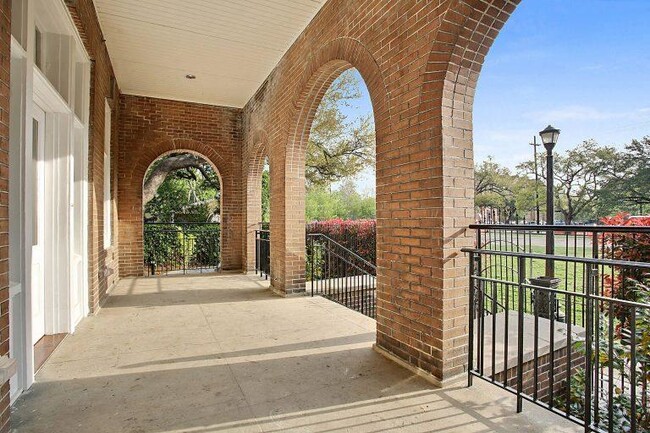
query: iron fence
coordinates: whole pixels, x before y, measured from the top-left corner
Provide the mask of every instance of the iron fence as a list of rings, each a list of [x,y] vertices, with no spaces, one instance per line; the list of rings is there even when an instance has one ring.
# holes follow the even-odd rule
[[[220,270],[220,223],[144,223],[144,263],[147,275],[157,275],[175,273],[206,272],[212,272]]]
[[[270,275],[270,231],[261,229],[255,231],[255,240],[256,244],[255,253],[255,272],[267,279]]]
[[[476,246],[464,250],[470,257],[469,386],[473,377],[482,378],[517,395],[517,409],[521,412],[523,399],[530,401],[584,426],[586,431],[637,432],[650,430],[649,399],[650,357],[650,262],[630,260],[629,247],[646,248],[650,243],[650,227],[620,227],[475,225]],[[546,233],[553,233],[555,254],[544,254]],[[543,274],[550,259],[555,276],[551,279]]]
[[[307,234],[307,290],[314,296],[319,295],[375,319],[376,309],[376,266],[357,254],[324,234]]]

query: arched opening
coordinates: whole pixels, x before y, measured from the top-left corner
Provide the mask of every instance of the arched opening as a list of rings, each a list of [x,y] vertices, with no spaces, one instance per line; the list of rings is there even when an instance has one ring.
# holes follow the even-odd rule
[[[257,131],[252,138],[250,156],[246,160],[247,164],[246,193],[244,198],[246,215],[246,230],[243,251],[244,255],[243,262],[248,272],[260,272],[259,264],[259,241],[260,235],[259,231],[263,229],[268,231],[270,218],[270,169],[268,153],[268,142],[265,132]]]
[[[276,161],[283,166],[271,179],[274,198],[271,205],[273,217],[270,230],[274,233],[271,239],[272,285],[273,289],[284,294],[303,293],[306,289],[306,275],[305,192],[306,174],[305,169],[308,141],[312,124],[323,97],[334,81],[344,72],[352,68],[357,69],[366,85],[372,102],[372,109],[375,121],[376,146],[378,156],[382,151],[382,145],[390,130],[386,88],[378,65],[371,54],[359,42],[343,38],[339,38],[331,42],[320,51],[315,53],[300,80],[298,88],[302,89],[295,103],[296,107],[287,145],[284,151],[285,159]],[[271,163],[273,167],[275,153],[271,153]],[[378,177],[377,184],[381,183]]]
[[[339,74],[327,88],[316,109],[307,140],[305,163],[305,176],[306,198],[305,202],[306,226],[306,289],[309,294],[322,296],[374,318],[376,307],[376,224],[375,125],[370,95],[362,76],[357,69],[350,67]]]
[[[260,182],[261,194],[260,203],[261,209],[260,228],[269,230],[270,225],[270,217],[271,219],[270,208],[271,195],[270,186],[270,169],[269,158],[265,156]]]
[[[165,153],[150,164],[143,179],[142,196],[144,274],[150,275],[215,272],[221,269],[222,205],[222,180],[217,168],[205,157],[195,152],[179,150]]]

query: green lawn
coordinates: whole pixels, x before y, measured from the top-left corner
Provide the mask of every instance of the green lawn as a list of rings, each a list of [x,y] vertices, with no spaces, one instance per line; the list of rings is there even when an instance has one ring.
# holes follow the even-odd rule
[[[559,289],[568,293],[584,293],[586,289],[586,264],[556,260],[554,264],[555,276],[560,279]],[[519,280],[517,258],[493,256],[484,258],[483,269],[483,275],[490,278],[515,283]],[[516,285],[485,282],[485,288],[487,296],[492,297],[496,296],[498,302],[497,311],[502,311],[506,304],[509,310],[518,310],[518,289]],[[569,308],[570,310],[570,319],[573,324],[584,326],[584,299],[577,296],[558,294],[557,299],[559,303],[561,314],[569,319]],[[556,245],[555,254],[559,256],[578,257],[591,257],[591,247],[577,247],[562,245]],[[537,277],[545,275],[546,261],[542,259],[526,259],[525,268],[525,278]],[[524,288],[524,307],[526,313],[533,313],[533,305],[531,301],[531,294],[536,290],[528,288]],[[545,246],[538,243],[527,247],[531,253],[544,254]],[[491,311],[493,307],[490,300],[486,299],[486,309]]]

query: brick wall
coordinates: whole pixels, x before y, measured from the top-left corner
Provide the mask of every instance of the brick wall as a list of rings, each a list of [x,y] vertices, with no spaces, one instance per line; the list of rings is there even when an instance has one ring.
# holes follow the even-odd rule
[[[483,59],[501,27],[515,8],[519,0],[478,0],[450,1],[330,0],[310,23],[244,109],[244,161],[254,159],[260,145],[255,136],[266,135],[271,167],[271,271],[274,290],[287,294],[304,291],[304,157],[309,128],[320,99],[333,80],[346,68],[357,67],[366,83],[373,103],[377,137],[378,299],[377,326],[377,347],[444,381],[466,371],[468,260],[459,250],[473,242],[466,229],[473,218],[472,108],[474,92]],[[251,209],[258,197],[251,182],[246,207]],[[256,170],[254,165],[244,167],[247,173]]]
[[[9,108],[10,104],[9,95],[10,63],[10,55],[11,32],[10,25],[11,15],[11,0],[0,0],[1,7],[0,12],[0,356],[8,355],[9,349],[9,278],[8,274],[9,236],[8,206],[9,202],[8,193],[9,165]],[[0,432],[9,431],[9,382],[2,384],[0,391]]]
[[[92,0],[79,0],[68,4],[69,9],[91,59],[91,88],[89,134],[89,224],[89,300],[91,311],[96,312],[106,298],[107,294],[119,279],[118,264],[118,248],[119,240],[117,227],[116,206],[118,200],[117,183],[117,155],[119,150],[118,127],[120,116],[118,103],[119,93],[111,63]],[[113,239],[111,247],[105,249],[103,232],[104,222],[104,137],[105,101],[107,97],[112,110],[111,157],[111,191],[113,207]]]
[[[567,383],[568,349],[564,346],[554,351],[553,367],[551,370],[551,355],[548,353],[539,356],[537,360],[537,369],[535,369],[535,361],[531,360],[524,363],[522,367],[523,380],[522,385],[522,392],[527,395],[532,397],[536,395],[537,399],[548,404],[550,403],[551,375],[553,379],[553,401],[556,405],[560,402],[566,402]],[[516,365],[505,371],[501,371],[495,375],[495,380],[502,384],[507,376],[506,385],[517,390],[517,380],[518,370]],[[584,354],[573,350],[571,352],[571,375],[585,369],[586,363],[586,359]],[[535,381],[535,371],[537,371],[537,381]]]
[[[243,184],[241,154],[242,141],[241,134],[241,109],[229,108],[152,98],[124,95],[120,98],[120,131],[118,211],[120,238],[120,275],[125,276],[143,275],[143,263],[142,183],[147,169],[158,157],[175,150],[186,150],[198,153],[214,165],[222,178],[222,266],[224,270],[242,270],[243,198],[242,190]]]

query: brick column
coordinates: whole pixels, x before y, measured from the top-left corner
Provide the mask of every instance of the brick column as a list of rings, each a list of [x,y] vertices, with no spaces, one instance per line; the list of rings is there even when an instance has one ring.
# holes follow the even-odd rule
[[[251,142],[246,145],[243,159],[244,167],[243,172],[246,174],[243,199],[245,215],[245,235],[243,238],[244,244],[242,248],[243,256],[242,261],[246,271],[254,271],[255,267],[255,234],[259,224],[262,220],[262,213],[261,204],[262,192],[261,183],[265,160],[268,154],[268,140],[265,133],[261,131],[257,131],[252,137]]]
[[[342,69],[356,67],[366,82],[373,102],[377,136],[377,243],[378,271],[377,350],[442,385],[465,372],[468,323],[468,260],[459,250],[473,241],[467,228],[473,217],[472,103],[483,58],[519,0],[454,0],[430,2],[375,0],[329,0],[285,55],[244,111],[245,136],[257,128],[269,132],[271,163],[277,165],[272,180],[272,273],[274,289],[284,294],[299,292],[304,284],[304,154],[312,117],[325,90]]]

